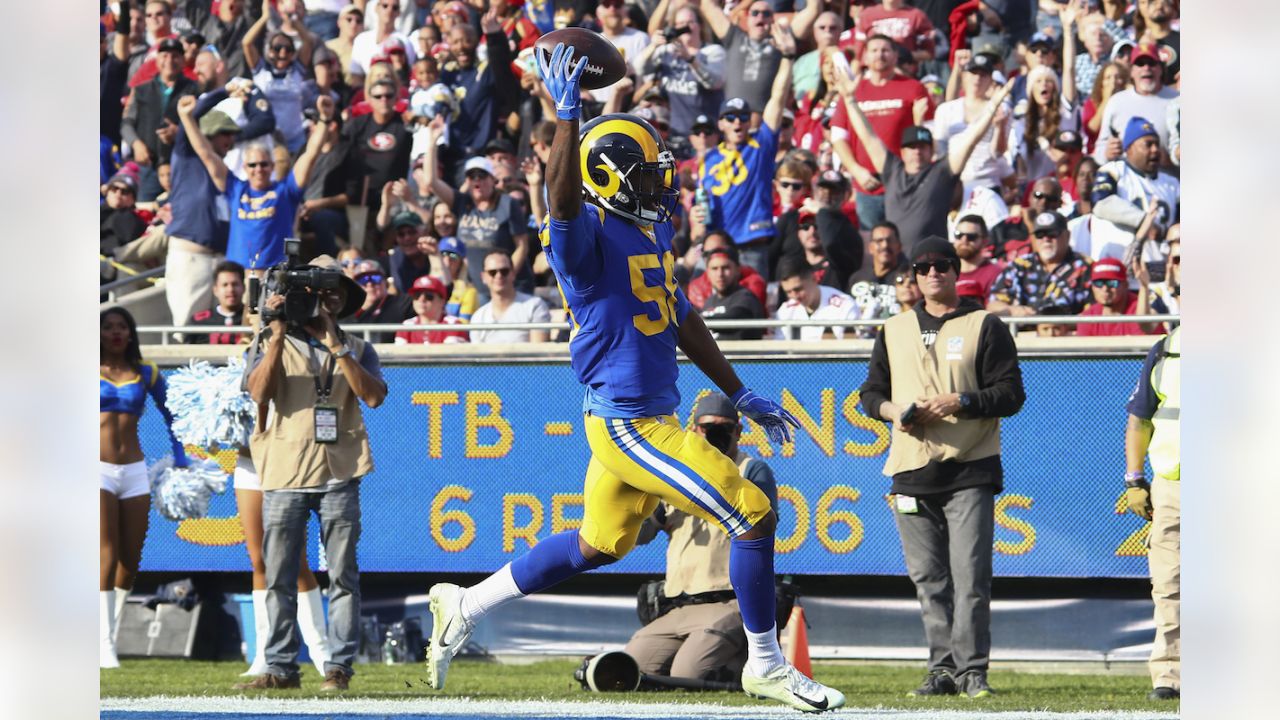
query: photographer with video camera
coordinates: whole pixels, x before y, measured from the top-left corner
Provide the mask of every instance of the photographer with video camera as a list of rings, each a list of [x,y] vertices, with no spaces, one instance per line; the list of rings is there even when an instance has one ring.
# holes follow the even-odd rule
[[[642,603],[642,622],[649,615],[648,623],[633,635],[625,649],[645,675],[719,682],[737,682],[747,657],[746,635],[729,577],[730,538],[701,519],[664,503],[643,523],[637,542],[645,545],[661,530],[669,534],[664,582],[641,593],[650,601]],[[739,414],[730,398],[714,392],[698,400],[693,415],[697,434],[737,464],[742,475],[763,490],[776,513],[777,493],[772,470],[764,463],[741,452],[738,447],[741,430]],[[790,608],[780,608],[778,615],[789,614]]]
[[[263,494],[263,544],[270,632],[266,649],[267,673],[236,689],[299,689],[298,642],[295,627],[299,559],[310,513],[318,514],[329,571],[329,659],[322,691],[347,690],[357,647],[360,611],[360,592],[356,550],[361,528],[359,481],[374,469],[360,403],[376,409],[388,393],[376,351],[361,339],[341,331],[335,319],[352,314],[363,303],[364,291],[326,254],[306,265],[297,265],[298,240],[285,241],[289,260],[268,270],[260,305],[263,322],[270,323],[250,352],[247,388],[255,402],[274,406],[264,429],[252,435],[250,447],[254,465],[260,471]]]

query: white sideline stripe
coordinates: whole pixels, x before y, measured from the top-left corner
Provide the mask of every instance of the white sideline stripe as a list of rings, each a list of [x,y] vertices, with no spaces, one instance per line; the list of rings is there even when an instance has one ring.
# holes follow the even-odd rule
[[[100,710],[116,712],[137,712],[227,714],[298,714],[338,717],[342,714],[392,716],[399,714],[433,715],[443,717],[523,717],[578,718],[620,717],[647,720],[677,720],[705,718],[785,718],[796,720],[799,716],[795,710],[776,705],[727,706],[718,704],[542,701],[473,700],[466,698],[427,698],[416,700],[345,699],[339,698],[291,699],[236,697],[179,697],[157,696],[145,698],[105,698],[100,701]],[[966,710],[912,710],[873,708],[845,708],[835,712],[841,717],[890,718],[897,720],[987,720],[1000,717],[1023,720],[1175,720],[1178,713],[1099,711],[1061,713],[1037,711],[986,712]]]
[[[612,421],[615,428],[628,443],[624,450],[629,449],[656,469],[664,473],[689,496],[696,497],[717,515],[717,519],[731,532],[741,534],[746,532],[742,522],[734,518],[732,507],[727,507],[709,494],[692,479],[676,468],[650,452],[643,445],[643,439],[634,429],[627,426],[623,420],[616,419]]]

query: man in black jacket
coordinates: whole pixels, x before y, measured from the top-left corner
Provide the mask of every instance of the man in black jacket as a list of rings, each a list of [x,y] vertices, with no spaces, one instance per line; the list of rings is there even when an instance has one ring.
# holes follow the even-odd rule
[[[909,575],[916,586],[929,648],[929,674],[911,696],[953,695],[962,692],[973,698],[992,694],[986,678],[989,661],[994,497],[1003,487],[998,419],[1018,413],[1025,399],[1015,343],[1005,325],[970,298],[961,299],[955,290],[961,264],[952,244],[940,237],[926,237],[912,251],[912,269],[924,299],[912,309],[887,321],[873,348],[867,380],[860,389],[864,413],[895,424],[884,473],[892,478],[893,507]]]
[[[700,311],[704,319],[762,319],[766,316],[760,302],[750,290],[740,284],[741,273],[739,256],[736,247],[728,246],[707,251],[705,258],[706,274],[713,290]],[[760,340],[764,331],[760,328],[714,330],[712,336],[720,340]]]
[[[176,107],[178,100],[185,95],[197,95],[197,84],[183,75],[184,49],[178,38],[167,38],[158,43],[156,56],[157,76],[134,89],[121,126],[122,141],[130,146],[133,160],[142,167],[139,201],[152,201],[161,190],[154,168],[170,157],[179,125]]]

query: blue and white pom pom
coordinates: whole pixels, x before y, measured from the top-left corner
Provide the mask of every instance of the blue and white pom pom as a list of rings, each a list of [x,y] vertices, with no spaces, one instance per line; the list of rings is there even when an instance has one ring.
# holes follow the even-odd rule
[[[216,461],[205,458],[191,458],[189,466],[184,468],[174,467],[174,458],[170,455],[151,465],[148,471],[154,506],[163,517],[177,521],[187,519],[203,518],[207,515],[212,494],[225,492],[228,476]]]
[[[245,365],[242,357],[232,357],[226,365],[217,366],[205,361],[192,361],[188,366],[180,368],[169,376],[166,403],[174,418],[172,429],[176,437],[184,444],[207,448],[216,447],[247,447],[255,425],[257,407],[249,395],[241,390],[241,381]]]

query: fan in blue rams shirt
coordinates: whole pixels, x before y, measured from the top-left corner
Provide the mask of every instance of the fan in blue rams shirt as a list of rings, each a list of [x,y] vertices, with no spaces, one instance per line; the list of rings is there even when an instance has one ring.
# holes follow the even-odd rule
[[[776,639],[774,583],[774,531],[777,519],[764,492],[740,475],[737,466],[698,434],[686,431],[672,414],[678,404],[676,350],[680,349],[734,401],[736,408],[762,426],[773,442],[787,443],[797,422],[785,409],[745,388],[674,280],[671,217],[675,160],[652,125],[630,114],[603,115],[578,128],[581,109],[579,79],[586,59],[574,60],[574,50],[560,43],[550,56],[539,55],[539,72],[556,106],[558,117],[547,170],[549,215],[541,234],[543,250],[559,282],[572,323],[570,350],[573,369],[586,388],[584,423],[591,456],[585,481],[583,527],[543,539],[531,550],[471,588],[439,583],[429,591],[433,622],[428,664],[428,685],[442,689],[451,660],[486,613],[512,600],[549,588],[573,576],[620,559],[634,547],[643,520],[663,501],[707,521],[732,536],[729,576],[738,599],[748,641],[748,661],[741,678],[746,692],[811,712],[842,706],[844,695],[806,678],[783,658]]]
[[[710,207],[707,230],[726,230],[738,245],[743,264],[750,266],[768,278],[768,245],[775,233],[773,213],[773,185],[779,129],[790,83],[796,42],[788,30],[775,27],[774,40],[783,56],[771,90],[771,97],[762,112],[760,126],[753,134],[750,130],[753,110],[745,99],[737,97],[727,99],[721,104],[718,125],[723,142],[706,154],[699,169],[699,184],[706,194]]]

